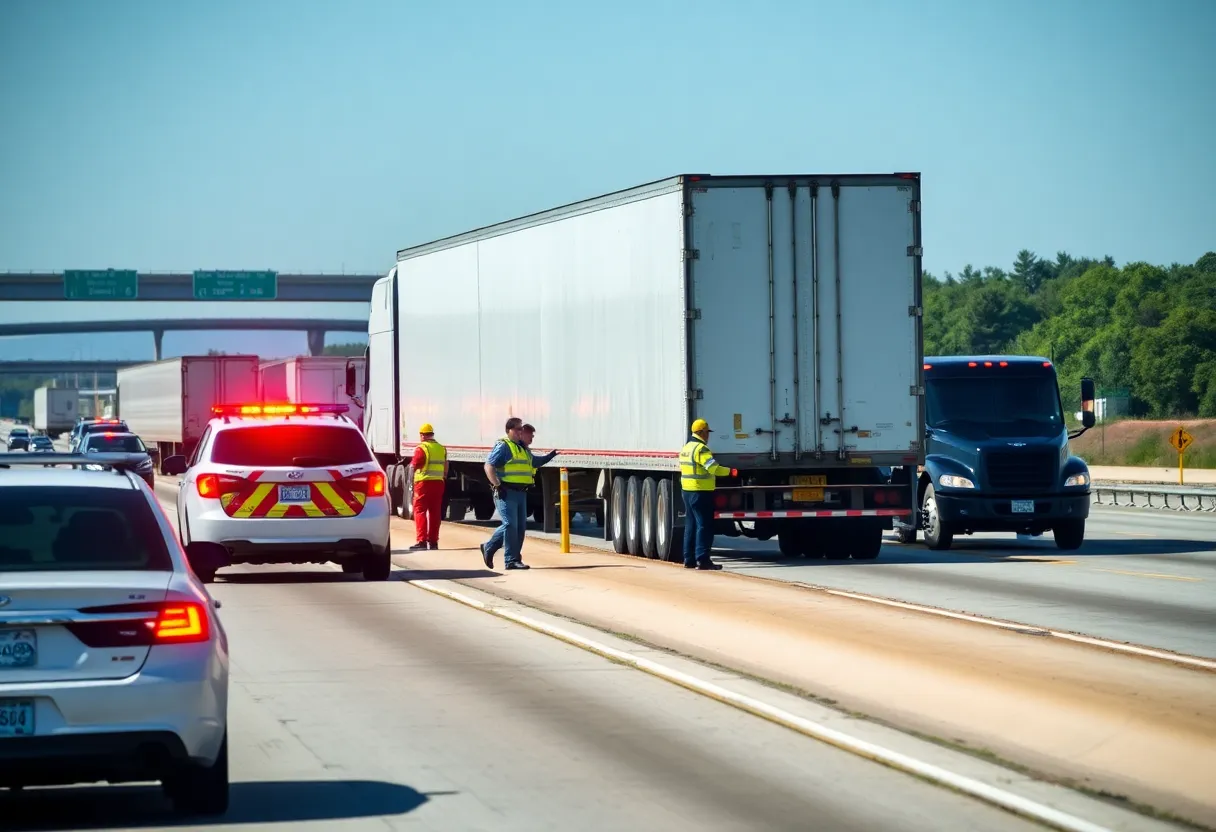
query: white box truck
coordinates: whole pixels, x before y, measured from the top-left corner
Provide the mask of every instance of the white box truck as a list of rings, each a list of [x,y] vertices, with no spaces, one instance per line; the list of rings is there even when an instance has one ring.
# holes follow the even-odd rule
[[[356,379],[356,389],[362,390],[366,362],[364,357],[322,356],[298,356],[289,358],[266,360],[261,363],[260,371],[262,402],[346,404],[350,409],[346,415],[354,422],[361,425],[363,421],[363,408],[359,401],[346,394],[345,383],[348,367],[353,368]]]
[[[214,404],[259,403],[259,357],[252,355],[210,355],[177,357],[117,370],[117,414],[148,447],[157,449],[159,467],[169,457],[177,454],[192,455],[211,417]]]
[[[79,409],[79,390],[73,388],[43,387],[37,388],[34,392],[33,426],[53,438],[72,429],[76,422]]]
[[[913,475],[925,458],[922,365],[920,174],[869,175],[679,176],[399,251],[396,265],[374,287],[369,327],[365,430],[387,473],[397,513],[409,516],[410,462],[420,422],[431,422],[452,459],[448,517],[490,517],[493,510],[482,463],[512,415],[537,426],[537,452],[557,447],[562,453],[543,473],[531,505],[550,531],[558,526],[558,464],[569,469],[572,505],[594,507],[616,552],[681,561],[682,509],[678,457],[694,419],[705,418],[714,430],[709,444],[720,464],[738,469],[738,478],[719,479],[715,497],[718,534],[777,540],[786,555],[875,558],[892,520],[915,521]]]

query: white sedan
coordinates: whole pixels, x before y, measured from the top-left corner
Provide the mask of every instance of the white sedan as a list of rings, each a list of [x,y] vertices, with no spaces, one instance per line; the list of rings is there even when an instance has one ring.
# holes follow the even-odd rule
[[[217,815],[227,811],[229,797],[228,732],[229,649],[217,606],[191,568],[188,557],[207,569],[218,552],[205,544],[184,552],[165,514],[136,470],[144,455],[0,454],[0,789],[105,782],[160,781],[179,812]]]
[[[347,573],[360,573],[368,580],[386,580],[391,572],[390,523],[391,512],[384,473],[373,455],[360,428],[343,415],[348,406],[339,404],[219,404],[191,457],[171,456],[162,463],[166,475],[181,474],[176,509],[183,542],[205,541],[222,545],[228,555],[224,564],[267,564],[338,563]],[[215,577],[199,571],[205,581]]]

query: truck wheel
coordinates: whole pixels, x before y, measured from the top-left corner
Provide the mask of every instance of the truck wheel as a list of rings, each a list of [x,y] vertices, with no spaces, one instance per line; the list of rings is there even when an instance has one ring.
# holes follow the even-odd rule
[[[655,538],[657,559],[667,562],[674,562],[673,558],[682,561],[682,549],[677,548],[674,544],[674,520],[676,512],[672,482],[667,477],[657,481],[656,515]]]
[[[613,478],[612,485],[609,518],[614,552],[618,554],[628,554],[628,549],[626,530],[627,498],[627,481],[625,477],[618,476]]]
[[[924,535],[926,544],[930,550],[945,550],[950,548],[953,540],[953,531],[948,524],[940,517],[935,497],[935,490],[931,482],[926,487],[923,499],[922,508],[924,519]]]
[[[850,552],[854,560],[875,560],[880,555],[883,539],[883,529],[880,523],[862,522],[853,530],[850,536]]]
[[[640,492],[641,486],[640,479],[636,476],[629,476],[627,483],[626,536],[628,553],[635,556],[642,555],[640,535],[640,519],[641,507]]]
[[[653,477],[646,477],[642,482],[640,495],[641,547],[642,552],[648,559],[658,559],[656,538],[657,522],[657,505],[656,482]]]
[[[778,544],[781,555],[788,558],[797,557],[802,554],[802,544],[803,536],[797,526],[791,522],[787,522],[778,533]]]
[[[480,521],[485,521],[489,520],[493,517],[495,510],[495,506],[491,495],[478,493],[475,493],[471,498],[473,512],[476,519]]]
[[[1085,530],[1085,520],[1064,520],[1058,522],[1053,528],[1053,534],[1058,549],[1066,551],[1072,551],[1080,548],[1084,542]]]

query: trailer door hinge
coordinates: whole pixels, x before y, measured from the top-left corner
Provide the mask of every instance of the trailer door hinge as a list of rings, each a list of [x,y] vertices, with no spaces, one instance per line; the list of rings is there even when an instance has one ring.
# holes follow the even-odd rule
[[[691,320],[701,320],[701,309],[690,309],[686,311],[686,319]]]
[[[685,217],[692,216],[695,212],[695,208],[693,202],[690,200],[684,202],[683,209],[683,213]]]
[[[907,251],[907,256],[914,256],[918,257],[923,256],[923,246],[908,246]]]
[[[910,213],[919,213],[921,209],[921,204],[920,200],[910,200],[908,209]]]
[[[682,260],[695,260],[699,259],[699,249],[684,249],[682,253]]]
[[[910,395],[915,397],[919,396],[923,396],[925,393],[925,387],[917,385],[910,386]]]
[[[703,390],[699,388],[697,389],[689,390],[686,394],[686,399],[693,400],[697,400],[702,399],[703,395]]]
[[[908,306],[908,312],[909,316],[916,317],[923,317],[923,308],[919,306]]]

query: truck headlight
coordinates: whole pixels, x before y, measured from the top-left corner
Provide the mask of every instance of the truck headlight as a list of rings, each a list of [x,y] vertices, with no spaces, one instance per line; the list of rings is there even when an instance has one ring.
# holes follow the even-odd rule
[[[974,482],[965,477],[953,475],[948,475],[944,474],[939,477],[938,481],[941,486],[949,488],[971,489],[975,488]]]
[[[1068,477],[1064,483],[1065,487],[1080,487],[1089,485],[1091,481],[1089,474],[1078,474]]]

